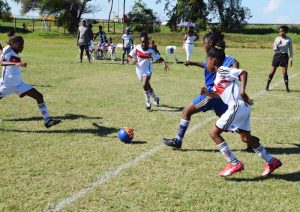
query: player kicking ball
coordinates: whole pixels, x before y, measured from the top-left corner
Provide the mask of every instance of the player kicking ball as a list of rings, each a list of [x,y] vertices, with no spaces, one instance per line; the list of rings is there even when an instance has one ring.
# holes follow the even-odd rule
[[[21,74],[21,67],[26,68],[28,63],[21,62],[21,59],[19,55],[22,51],[24,47],[24,39],[20,36],[14,36],[10,37],[9,42],[9,46],[5,47],[5,50],[1,56],[0,60],[2,68],[2,77],[0,81],[0,99],[14,93],[18,94],[21,98],[25,96],[31,97],[37,101],[39,109],[42,114],[46,128],[49,128],[60,123],[62,121],[53,119],[49,116],[47,107],[43,99],[43,95],[30,85],[24,82],[23,82]]]
[[[151,109],[151,104],[150,97],[152,97],[156,105],[159,106],[160,99],[159,98],[155,93],[152,87],[151,86],[150,81],[152,74],[152,61],[159,61],[163,62],[164,71],[167,72],[168,68],[167,64],[162,57],[153,50],[154,49],[149,48],[149,38],[148,33],[144,32],[142,32],[140,38],[141,44],[136,46],[130,53],[129,56],[129,61],[136,64],[136,73],[138,77],[139,80],[141,81],[145,96],[146,104],[146,109],[149,110]]]
[[[224,170],[219,173],[219,176],[225,177],[231,175],[244,169],[243,163],[237,159],[237,158],[230,149],[223,137],[220,135],[225,131],[229,131],[233,132],[238,131],[242,141],[246,143],[253,148],[254,151],[266,162],[263,171],[262,176],[267,176],[282,165],[281,161],[271,156],[259,142],[259,139],[254,138],[251,134],[250,118],[252,101],[245,92],[247,81],[247,72],[243,70],[234,68],[229,68],[222,65],[225,58],[225,54],[224,52],[225,46],[224,42],[219,42],[215,47],[208,52],[207,57],[207,68],[212,72],[216,72],[216,77],[214,83],[214,91],[209,91],[205,88],[201,88],[201,93],[207,96],[222,99],[224,103],[228,105],[228,109],[217,121],[210,134],[211,137],[216,144],[218,148],[227,161],[228,163]],[[237,80],[240,80],[240,85],[238,85]]]

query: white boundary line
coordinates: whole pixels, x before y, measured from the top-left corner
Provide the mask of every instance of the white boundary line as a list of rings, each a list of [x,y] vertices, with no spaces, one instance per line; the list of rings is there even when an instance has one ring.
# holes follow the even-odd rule
[[[164,144],[160,144],[145,152],[136,157],[136,158],[129,161],[125,163],[120,165],[109,171],[92,182],[84,188],[78,191],[71,196],[67,198],[63,199],[56,203],[50,208],[47,208],[43,211],[51,212],[60,211],[60,210],[76,201],[80,198],[91,192],[98,186],[105,183],[111,179],[112,178],[116,176],[122,171],[131,167],[139,163],[140,162],[145,160],[155,154],[159,151],[165,147],[165,145]],[[193,132],[204,125],[217,118],[216,116],[211,116],[206,119],[202,122],[200,122],[197,124],[193,126],[187,131],[187,135]],[[266,91],[264,90],[253,95],[253,98],[257,97],[265,93]],[[283,82],[283,80],[281,81],[276,83],[272,86],[269,88],[273,88],[275,87]],[[289,77],[291,79],[297,76],[299,74],[295,74]]]

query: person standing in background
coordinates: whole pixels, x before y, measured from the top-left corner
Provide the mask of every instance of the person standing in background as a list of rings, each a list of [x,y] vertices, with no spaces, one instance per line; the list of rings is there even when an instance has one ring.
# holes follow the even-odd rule
[[[89,51],[90,35],[89,30],[87,26],[86,21],[84,18],[81,23],[83,24],[78,28],[77,42],[77,46],[79,46],[80,50],[80,63],[82,63],[83,53],[84,49],[86,52],[87,57],[89,61],[90,62],[91,62],[90,57]]]
[[[186,51],[186,61],[190,61],[192,52],[193,52],[195,40],[196,42],[199,38],[199,35],[198,34],[194,32],[194,28],[193,27],[189,27],[189,29],[187,33],[185,34],[184,38],[185,44],[184,42],[184,47]]]

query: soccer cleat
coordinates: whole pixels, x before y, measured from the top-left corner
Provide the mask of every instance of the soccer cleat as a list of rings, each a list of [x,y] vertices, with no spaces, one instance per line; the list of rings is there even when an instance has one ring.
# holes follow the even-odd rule
[[[46,123],[45,121],[45,127],[48,128],[49,128],[62,122],[60,121],[62,120],[54,119],[50,118]]]
[[[168,146],[170,146],[176,148],[181,148],[182,144],[182,142],[177,142],[176,138],[170,138],[172,139],[164,138],[163,139],[163,143]]]
[[[267,84],[265,88],[266,91],[269,91],[269,84]]]
[[[154,100],[156,106],[159,107],[160,101],[159,97],[156,97]]]
[[[242,162],[239,161],[236,165],[232,163],[228,163],[224,170],[219,173],[219,176],[224,177],[229,176],[237,172],[239,172],[243,170],[244,170],[244,166]]]
[[[252,147],[248,146],[247,147],[244,151],[250,153],[255,153]]]
[[[152,109],[151,108],[151,102],[146,102],[146,107],[144,107],[148,110]]]
[[[262,172],[262,176],[268,176],[270,174],[276,169],[282,166],[282,164],[280,160],[276,158],[274,158],[273,162],[271,164],[267,163],[265,164],[263,174]]]
[[[289,93],[290,93],[290,89],[288,88],[286,88],[286,92]]]

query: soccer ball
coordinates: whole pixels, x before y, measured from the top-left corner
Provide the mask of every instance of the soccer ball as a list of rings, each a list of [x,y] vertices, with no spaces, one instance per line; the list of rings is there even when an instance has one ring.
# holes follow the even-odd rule
[[[122,142],[126,143],[130,143],[132,140],[134,136],[134,132],[133,129],[126,127],[122,128],[121,128],[118,133],[118,137]]]

